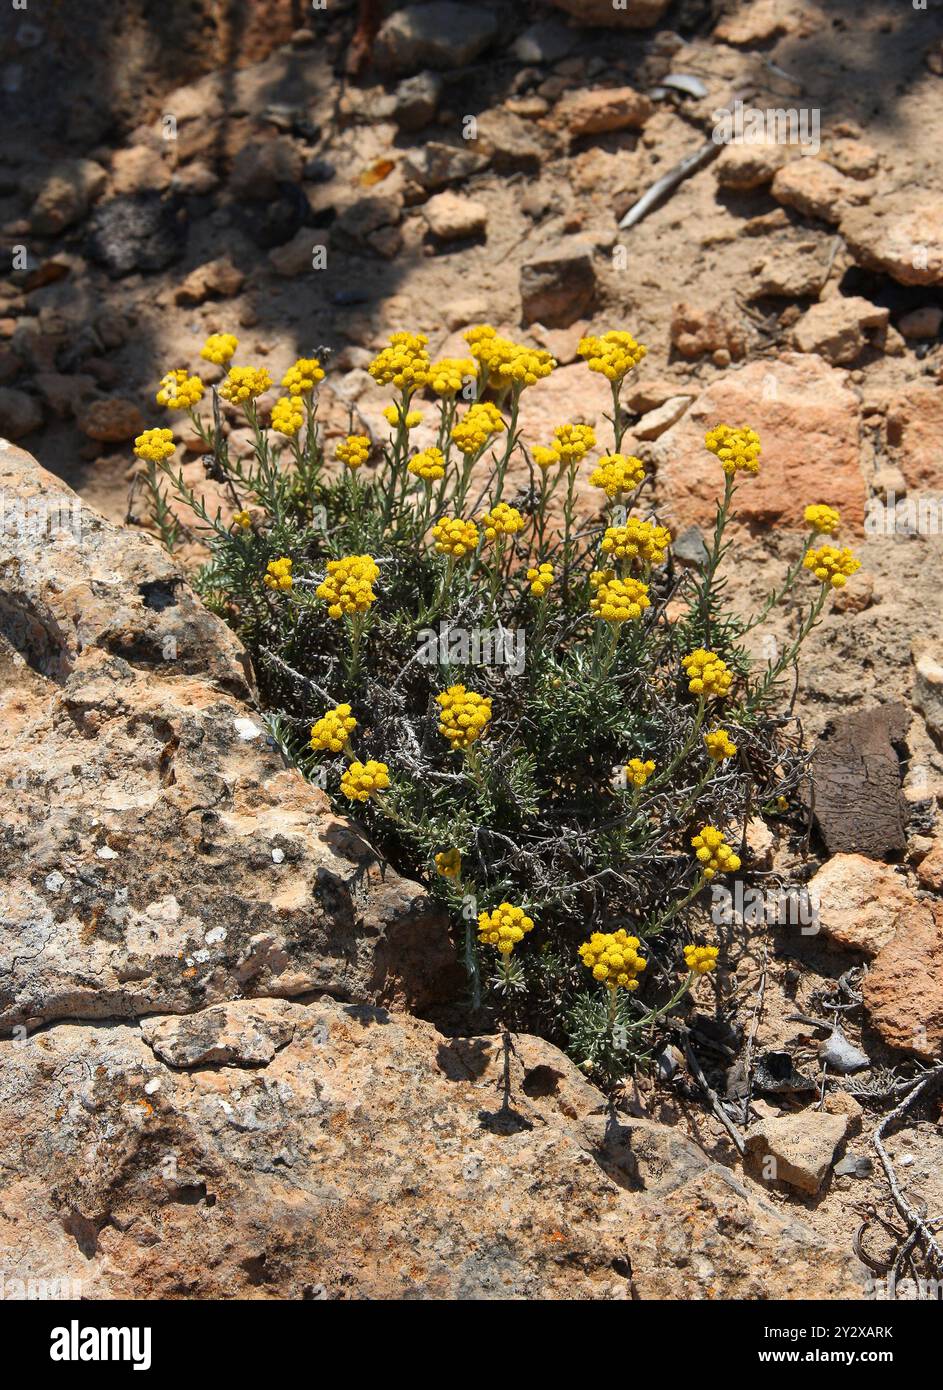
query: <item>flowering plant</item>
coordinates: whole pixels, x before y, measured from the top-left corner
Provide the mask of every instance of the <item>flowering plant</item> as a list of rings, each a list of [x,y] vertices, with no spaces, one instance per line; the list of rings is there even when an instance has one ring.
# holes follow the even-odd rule
[[[762,442],[750,426],[717,424],[705,438],[719,484],[716,523],[705,561],[694,568],[675,564],[669,530],[652,511],[645,462],[624,451],[628,422],[621,388],[646,351],[624,330],[583,339],[579,352],[611,385],[612,409],[603,426],[562,421],[550,438],[529,449],[519,430],[520,397],[553,374],[553,357],[480,326],[466,332],[468,358],[432,360],[424,334],[397,332],[368,368],[391,391],[385,439],[352,432],[329,448],[318,417],[319,357],[300,358],[281,380],[285,394],[266,410],[267,371],[231,363],[239,345],[233,335],[213,334],[202,355],[229,369],[203,415],[204,384],[181,367],[165,374],[156,399],[163,408],[185,410],[207,448],[207,473],[223,485],[231,513],[210,509],[171,461],[172,432],[150,428],[137,441],[161,534],[172,545],[184,532],[173,507],[186,503],[209,544],[210,558],[196,580],[206,602],[230,619],[252,655],[272,734],[289,758],[364,822],[391,860],[426,883],[450,914],[468,974],[468,1027],[484,1024],[486,1011],[564,1044],[595,1075],[613,1082],[639,1062],[703,975],[716,971],[718,949],[689,939],[701,892],[715,877],[749,871],[745,822],[753,808],[796,818],[806,755],[784,719],[772,717],[785,679],[829,594],[858,566],[850,550],[812,543],[839,528],[835,509],[811,503],[807,549],[752,623],[725,612],[719,569],[731,542],[724,536],[737,493],[761,467]],[[801,582],[814,594],[794,640],[777,659],[755,672],[742,642],[746,632]],[[250,460],[232,459],[222,425],[220,398],[244,417],[254,441]],[[578,516],[578,478],[598,489],[597,517]],[[413,442],[422,423],[434,423],[434,441]]]

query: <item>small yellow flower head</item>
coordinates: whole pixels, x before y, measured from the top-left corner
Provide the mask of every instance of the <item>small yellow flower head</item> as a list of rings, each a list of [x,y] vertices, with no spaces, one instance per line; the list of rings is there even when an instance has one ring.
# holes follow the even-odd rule
[[[719,952],[717,947],[705,946],[697,946],[692,943],[684,947],[684,955],[685,963],[690,970],[699,975],[708,974],[715,970]]]
[[[615,453],[603,456],[590,476],[589,481],[593,486],[603,489],[611,500],[620,494],[634,490],[644,479],[644,466],[641,460],[636,457]]]
[[[761,447],[759,436],[754,430],[746,427],[734,428],[722,424],[707,433],[705,437],[705,444],[709,451],[715,454],[721,462],[725,474],[733,476],[737,471],[745,471],[755,475],[759,470],[759,458]]]
[[[460,518],[443,518],[433,526],[432,534],[436,551],[460,559],[476,550],[479,538],[478,528],[473,521],[467,521]]]
[[[637,366],[647,352],[647,348],[640,344],[627,331],[611,330],[600,336],[586,336],[579,342],[578,353],[586,360],[590,370],[603,374],[611,381],[621,381],[628,372]]]
[[[302,427],[304,423],[304,404],[301,395],[293,395],[289,397],[282,397],[277,400],[271,412],[271,425],[273,429],[282,434],[290,437],[295,435]]]
[[[429,373],[428,385],[430,390],[437,395],[446,398],[452,397],[462,390],[464,383],[468,380],[474,380],[477,375],[475,364],[471,358],[444,358],[432,364]]]
[[[390,342],[368,366],[369,373],[381,385],[393,385],[408,392],[428,384],[431,361],[427,350],[428,339],[425,335],[398,331],[391,336]]]
[[[594,585],[596,591],[590,602],[591,610],[597,619],[613,623],[619,623],[640,618],[644,610],[649,607],[648,588],[645,584],[632,578],[622,580],[612,577],[610,572],[604,572]]]
[[[452,440],[461,453],[467,457],[475,454],[482,449],[492,436],[506,429],[506,424],[498,408],[492,402],[479,402],[472,405],[465,414],[453,427],[451,434]]]
[[[826,544],[806,552],[803,562],[804,567],[812,571],[821,582],[834,588],[842,588],[846,583],[848,578],[861,568],[860,562],[848,547],[839,548]]]
[[[405,412],[404,423],[407,430],[411,430],[421,424],[423,417],[421,412],[417,410],[410,410]],[[390,425],[396,428],[399,424],[400,416],[396,405],[391,405],[384,408],[382,413]]]
[[[625,525],[607,528],[601,546],[604,553],[622,561],[629,561],[638,558],[650,566],[663,563],[670,541],[670,534],[667,528],[629,516]]]
[[[726,842],[722,832],[717,828],[707,825],[693,838],[691,842],[705,878],[709,881],[718,873],[735,872],[740,869],[741,861]]]
[[[241,529],[248,529],[251,524],[251,517],[249,512],[245,510],[240,510],[233,514],[232,524]]]
[[[431,447],[416,454],[408,461],[408,472],[429,483],[442,479],[445,473],[445,460],[442,451],[435,447]]]
[[[538,446],[533,447],[532,454],[533,462],[544,474],[552,467],[561,463],[561,455],[554,447]]]
[[[520,345],[498,335],[491,325],[480,325],[466,331],[463,336],[469,344],[472,355],[486,372],[489,384],[497,390],[512,386],[522,389],[548,376],[556,365],[556,361],[548,352]]]
[[[656,764],[651,760],[643,761],[637,758],[633,758],[624,766],[624,771],[628,784],[637,787],[643,787],[654,772]]]
[[[221,334],[213,334],[208,337],[200,353],[202,358],[218,365],[225,365],[231,360],[238,346],[238,338],[231,334],[223,333]]]
[[[327,562],[327,578],[316,589],[316,595],[327,603],[329,618],[337,620],[345,616],[366,612],[377,599],[371,586],[379,576],[379,569],[372,557],[368,555],[357,555]]]
[[[315,751],[341,752],[347,745],[350,735],[357,726],[357,721],[351,716],[351,705],[343,703],[327,711],[311,728],[310,748]]]
[[[162,377],[156,399],[158,404],[169,409],[190,409],[201,400],[205,390],[204,384],[199,376],[188,374],[185,369],[175,369],[168,372]]]
[[[682,658],[681,664],[689,680],[688,688],[691,693],[708,698],[721,698],[727,694],[733,681],[733,673],[729,670],[724,661],[715,654],[704,649],[698,649]]]
[[[566,464],[578,463],[596,443],[595,431],[589,426],[578,424],[565,424],[555,428],[553,436],[555,441],[554,448],[562,461]]]
[[[480,517],[479,522],[484,530],[485,538],[488,542],[493,542],[500,537],[513,534],[523,529],[524,519],[519,510],[502,502]]]
[[[352,762],[342,774],[340,788],[343,795],[352,801],[366,802],[377,793],[386,790],[390,784],[387,764],[371,759],[365,763],[358,761]]]
[[[816,533],[831,536],[836,534],[840,527],[841,521],[838,510],[825,504],[811,504],[805,507],[804,517]]]
[[[526,577],[529,583],[530,591],[538,598],[542,598],[548,591],[554,581],[554,568],[549,562],[543,562],[538,567],[528,569]]]
[[[638,988],[637,976],[647,968],[647,960],[638,954],[640,939],[627,934],[623,928],[613,933],[592,933],[590,939],[579,947],[579,954],[584,965],[592,972],[594,979],[605,982],[609,989],[624,988],[631,992]]]
[[[273,591],[290,591],[293,585],[292,573],[292,560],[287,557],[281,557],[268,563],[266,573],[263,577],[264,585]]]
[[[266,368],[242,367],[232,366],[219,389],[219,395],[234,404],[245,404],[256,399],[272,386],[272,380]]]
[[[318,358],[300,358],[288,370],[282,379],[281,384],[291,395],[304,396],[311,392],[319,382],[323,380],[325,375]]]
[[[522,909],[507,902],[503,902],[492,912],[480,912],[478,920],[479,941],[483,944],[494,946],[502,955],[510,955],[518,943],[523,940],[525,934],[534,929],[534,922]]]
[[[481,737],[492,716],[491,700],[467,689],[464,685],[456,684],[435,696],[441,710],[438,730],[450,743],[453,751],[468,748]]]
[[[150,462],[159,463],[171,456],[175,450],[172,431],[168,429],[155,429],[146,430],[135,438],[133,450],[137,457]]]
[[[459,878],[461,874],[462,864],[461,853],[456,847],[435,854],[434,859],[437,872],[440,876],[455,880]]]
[[[737,752],[737,745],[733,743],[727,731],[723,729],[718,729],[704,734],[704,743],[708,754],[711,759],[718,762],[734,757]]]
[[[359,468],[366,462],[371,450],[371,444],[369,438],[364,435],[350,435],[336,446],[335,453],[336,458],[348,468],[353,471]]]

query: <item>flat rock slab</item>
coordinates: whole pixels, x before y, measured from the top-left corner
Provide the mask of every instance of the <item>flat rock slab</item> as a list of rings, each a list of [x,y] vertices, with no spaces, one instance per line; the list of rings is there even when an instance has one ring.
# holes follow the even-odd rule
[[[895,745],[901,745],[910,724],[910,711],[902,704],[892,703],[829,720],[817,744],[813,759],[815,822],[829,854],[859,854],[875,860],[895,858],[906,849],[905,803],[901,793],[901,768]]]

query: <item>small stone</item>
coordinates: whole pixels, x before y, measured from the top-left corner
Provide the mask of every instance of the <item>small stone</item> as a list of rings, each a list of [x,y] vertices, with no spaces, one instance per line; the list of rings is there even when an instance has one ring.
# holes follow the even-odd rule
[[[788,157],[787,147],[777,141],[728,144],[714,164],[714,172],[719,186],[737,191],[751,191],[769,185]]]
[[[596,282],[591,246],[581,240],[573,238],[563,240],[532,257],[521,266],[520,281],[523,326],[538,321],[548,327],[567,327],[590,310],[595,296]]]
[[[816,352],[834,365],[848,365],[856,360],[872,341],[871,335],[887,328],[890,310],[871,303],[862,297],[835,295],[823,302],[812,306],[800,319],[793,330],[793,343],[799,352]]]
[[[312,228],[301,228],[289,242],[270,251],[269,262],[276,274],[284,278],[293,278],[315,270],[317,261],[326,255],[326,233]]]
[[[827,1040],[819,1046],[819,1060],[831,1070],[844,1075],[853,1073],[870,1067],[871,1063],[868,1055],[848,1041],[837,1027]]]
[[[856,1157],[848,1155],[834,1166],[833,1170],[836,1176],[846,1176],[858,1178],[863,1178],[871,1176],[874,1170],[873,1160],[867,1157]]]
[[[626,129],[640,129],[651,114],[654,107],[648,97],[629,86],[574,92],[563,99],[556,107],[555,117],[573,138]]]
[[[0,434],[10,439],[18,439],[40,428],[43,422],[43,414],[40,402],[33,396],[21,390],[10,387],[0,387]]]
[[[759,1091],[768,1094],[799,1094],[811,1092],[817,1088],[815,1082],[796,1068],[793,1057],[789,1052],[778,1050],[769,1050],[758,1058],[754,1072],[754,1084]]]
[[[923,887],[935,892],[943,892],[943,835],[933,841],[930,848],[918,864],[916,871],[918,880]]]
[[[918,638],[911,644],[915,670],[913,697],[914,706],[923,714],[930,732],[937,741],[943,742],[943,643],[933,638]]]
[[[472,149],[435,142],[426,142],[420,150],[411,152],[403,162],[404,173],[428,192],[436,191],[452,183],[458,182],[487,167],[489,161],[486,156]]]
[[[263,200],[273,197],[282,183],[296,183],[300,181],[304,162],[300,153],[291,140],[281,135],[270,139],[254,141],[242,147],[234,159],[230,179],[230,189],[239,198]]]
[[[937,285],[943,282],[943,196],[926,194],[916,197],[908,190],[887,195],[870,206],[846,208],[841,220],[841,231],[855,260],[865,268],[885,272],[903,285]]]
[[[174,293],[176,303],[188,305],[200,304],[210,297],[230,298],[239,292],[245,279],[244,273],[236,267],[228,257],[222,257],[199,266],[190,273]]]
[[[748,1131],[745,1142],[744,1163],[760,1181],[782,1182],[812,1195],[819,1191],[835,1159],[836,1153],[847,1133],[848,1123],[845,1117],[808,1110],[774,1119],[764,1119]]]
[[[478,236],[485,232],[488,218],[488,211],[485,205],[452,191],[445,191],[432,197],[423,207],[422,213],[433,236],[443,241],[450,241]]]
[[[145,429],[145,422],[140,410],[133,402],[121,397],[107,397],[91,403],[79,421],[79,427],[90,439],[108,443],[122,443],[133,439]]]
[[[672,346],[684,357],[690,360],[724,349],[734,359],[742,358],[746,352],[747,338],[740,316],[726,305],[705,306],[676,301],[671,310],[670,335]]]
[[[574,32],[563,25],[551,20],[534,24],[520,34],[511,46],[511,54],[521,62],[528,64],[548,64],[556,62],[565,57],[571,50],[574,44]]]
[[[175,204],[155,192],[116,197],[98,206],[90,220],[87,248],[90,257],[105,266],[111,276],[118,277],[137,271],[157,271],[165,268],[181,257],[186,243],[186,222],[179,215]]]
[[[866,200],[868,195],[858,182],[849,179],[823,160],[808,155],[787,164],[775,174],[771,188],[772,196],[781,203],[794,208],[805,216],[817,218],[835,225],[840,222],[845,211],[850,207]]]
[[[631,429],[634,438],[645,441],[656,439],[681,418],[691,401],[692,395],[679,395],[670,398],[655,409],[644,414]]]
[[[101,194],[107,182],[107,173],[96,161],[84,160],[63,161],[53,166],[37,191],[30,215],[31,230],[39,235],[56,235],[80,220],[86,213],[91,202]]]
[[[672,543],[672,554],[676,560],[693,565],[701,565],[708,559],[708,551],[700,528],[692,525],[683,530]]]
[[[449,69],[463,67],[473,62],[497,36],[499,29],[497,16],[489,9],[457,3],[452,0],[433,0],[433,3],[409,5],[395,12],[384,21],[375,39],[373,57],[378,70],[407,73],[426,68]]]
[[[404,80],[396,88],[393,116],[398,126],[405,131],[414,131],[422,129],[435,119],[443,88],[442,78],[436,73],[426,70]]]
[[[943,1043],[943,902],[932,897],[920,901],[906,921],[906,930],[900,930],[876,957],[861,986],[863,997],[871,1022],[888,1045],[930,1061],[938,1060]]]

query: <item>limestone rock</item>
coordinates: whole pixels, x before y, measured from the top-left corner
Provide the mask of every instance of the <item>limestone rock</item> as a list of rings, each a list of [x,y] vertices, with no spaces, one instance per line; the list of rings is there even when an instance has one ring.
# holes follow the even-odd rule
[[[108,443],[119,443],[132,440],[145,429],[145,422],[140,410],[133,402],[121,397],[108,397],[90,402],[79,422],[80,428],[91,439]]]
[[[943,1046],[943,901],[928,899],[911,913],[905,925],[876,957],[862,984],[862,995],[872,1023],[888,1045],[914,1054],[926,1061],[938,1060]]]
[[[809,894],[816,907],[821,930],[830,940],[873,957],[894,938],[899,927],[906,926],[908,915],[919,906],[904,878],[887,865],[859,854],[840,853],[835,855],[814,875],[809,884]]]
[[[569,94],[556,106],[555,115],[558,122],[574,137],[620,130],[629,128],[640,129],[652,113],[653,107],[648,97],[631,87],[625,87],[578,91]]]
[[[0,904],[0,1024],[190,1012],[242,996],[290,997],[319,990],[359,1002],[406,1002],[420,1010],[451,995],[460,974],[444,921],[421,890],[389,870],[354,826],[331,815],[325,795],[285,765],[250,705],[245,654],[227,627],[202,607],[162,548],[146,534],[116,528],[83,504],[69,527],[51,537],[38,525],[0,532],[0,778],[6,793],[3,900]],[[23,453],[9,446],[0,456],[0,484],[7,504],[40,516],[43,505],[67,512],[71,492]]]
[[[832,224],[840,222],[846,209],[866,200],[869,195],[857,181],[848,178],[823,160],[808,155],[787,164],[775,174],[771,189],[773,197],[781,203],[794,208],[805,216],[817,218]]]
[[[234,160],[230,180],[231,191],[238,197],[259,200],[264,200],[275,196],[281,183],[298,183],[301,179],[304,161],[300,152],[288,137],[276,136],[270,139],[254,141],[242,147]]]
[[[923,714],[930,732],[938,741],[943,742],[943,642],[934,638],[918,638],[913,643],[915,674],[913,703]]]
[[[235,266],[229,257],[219,257],[198,267],[189,274],[175,291],[176,303],[187,305],[199,304],[212,297],[231,298],[240,291],[245,278],[244,273]]]
[[[783,1182],[803,1192],[814,1194],[819,1191],[837,1156],[839,1147],[847,1135],[848,1117],[809,1110],[805,1110],[777,1118],[764,1118],[747,1132],[744,1158],[745,1167],[760,1179],[769,1183]]]
[[[651,445],[660,502],[670,510],[674,530],[693,523],[709,529],[713,524],[716,501],[723,488],[723,475],[715,459],[704,448],[704,434],[720,421],[749,420],[762,440],[761,469],[738,492],[737,511],[739,517],[764,524],[781,524],[803,529],[805,500],[821,490],[821,457],[829,458],[829,494],[849,525],[862,525],[866,492],[859,461],[857,400],[847,385],[845,374],[813,355],[785,354],[774,362],[756,361],[723,375],[694,400],[681,420]]]
[[[787,146],[771,140],[767,142],[748,142],[727,144],[714,164],[715,177],[720,186],[738,191],[748,191],[768,186],[789,157]]]
[[[404,162],[404,172],[428,193],[458,182],[487,167],[489,158],[475,149],[429,141],[418,150],[411,152]]]
[[[886,420],[887,443],[899,463],[906,487],[917,493],[943,493],[943,393],[938,385],[921,382],[918,378],[894,396],[889,403]],[[897,488],[898,496],[902,495],[905,489]]]
[[[106,171],[94,160],[80,159],[60,162],[51,168],[36,193],[30,216],[31,231],[41,236],[56,235],[83,218],[90,204],[102,193],[107,181]]]
[[[874,305],[861,297],[836,295],[823,302],[813,305],[796,324],[792,334],[794,346],[801,352],[815,352],[834,365],[849,365],[857,359],[872,340],[873,331],[886,329],[889,318],[889,309]]]
[[[915,198],[908,190],[885,196],[868,207],[853,207],[843,212],[840,229],[853,256],[867,268],[885,272],[904,285],[934,285],[943,283],[943,197],[925,194]]]
[[[141,1035],[160,1060],[174,1067],[206,1067],[212,1065],[256,1066],[269,1064],[278,1050],[290,1042],[294,1034],[296,1011],[285,1000],[261,999],[255,1001],[214,1006],[194,1014],[149,1017],[142,1020]]]
[[[432,235],[443,241],[450,241],[481,235],[487,227],[488,212],[485,204],[447,190],[434,196],[423,206],[422,213]]]
[[[747,337],[741,316],[726,305],[702,306],[678,301],[672,307],[670,329],[671,344],[680,355],[690,360],[720,351],[728,353],[731,360],[741,359],[746,352]]]
[[[488,47],[498,34],[497,16],[487,8],[456,3],[451,0],[433,0],[433,3],[409,5],[391,14],[382,24],[375,41],[373,56],[378,69],[400,73],[411,73],[423,68],[451,69],[469,65]]]

